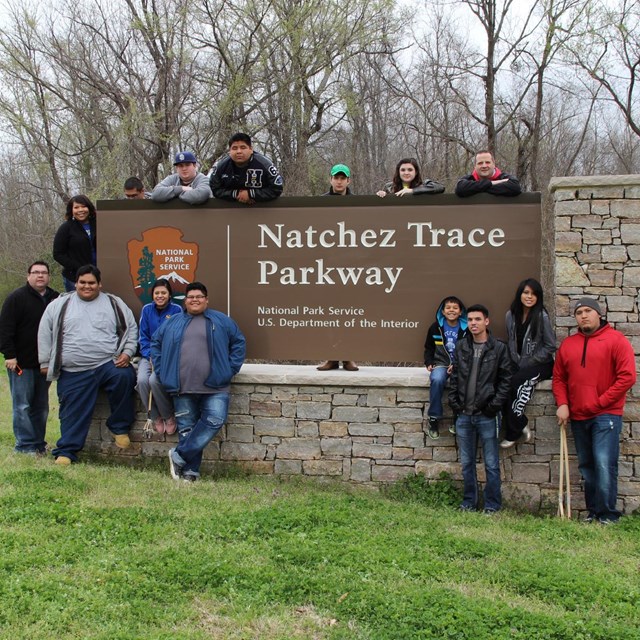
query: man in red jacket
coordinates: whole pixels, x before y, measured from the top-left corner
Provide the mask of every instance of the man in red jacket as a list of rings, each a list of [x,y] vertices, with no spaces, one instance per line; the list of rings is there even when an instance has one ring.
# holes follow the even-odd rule
[[[616,509],[619,444],[626,393],[636,381],[636,368],[633,348],[625,336],[604,321],[598,301],[590,298],[582,298],[575,303],[574,312],[579,331],[566,338],[557,352],[553,375],[553,391],[557,406],[558,425],[566,425],[570,419],[579,463],[579,468],[584,481],[585,500],[588,511],[587,521],[598,521],[603,524],[617,523],[621,513]]]
[[[467,197],[476,195],[480,193],[487,193],[497,196],[515,197],[521,193],[521,185],[516,177],[506,173],[497,168],[491,151],[483,150],[476,153],[473,172],[462,177],[458,181],[455,188],[455,192],[458,197]]]

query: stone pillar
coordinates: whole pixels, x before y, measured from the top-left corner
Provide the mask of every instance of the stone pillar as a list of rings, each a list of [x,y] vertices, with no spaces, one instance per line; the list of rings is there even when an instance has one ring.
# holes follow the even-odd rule
[[[628,337],[634,349],[637,368],[640,351],[640,325],[638,321],[640,277],[640,175],[586,176],[553,178],[549,187],[555,210],[555,235],[556,331],[559,342],[576,326],[571,310],[573,302],[583,296],[590,296],[598,299],[611,325]],[[621,450],[619,490],[624,511],[628,513],[640,506],[640,382],[629,393],[625,410]]]

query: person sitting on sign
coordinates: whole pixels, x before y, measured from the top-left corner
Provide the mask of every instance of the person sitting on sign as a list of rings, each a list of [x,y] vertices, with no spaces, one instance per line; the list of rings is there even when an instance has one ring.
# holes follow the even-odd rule
[[[145,191],[143,182],[137,176],[131,176],[125,182],[123,188],[124,195],[127,200],[142,200],[151,198],[151,193]]]
[[[191,151],[181,151],[176,154],[174,161],[175,173],[167,177],[154,188],[151,194],[152,200],[156,202],[167,202],[173,199],[177,198],[189,204],[194,205],[205,203],[211,197],[211,193],[206,176],[197,170],[197,158]]]
[[[460,178],[457,183],[455,189],[456,196],[467,197],[483,193],[487,193],[498,196],[506,196],[511,197],[519,195],[521,191],[520,183],[516,177],[503,172],[496,167],[494,158],[492,153],[488,151],[478,151],[475,157],[475,163],[473,172]]]
[[[238,202],[247,205],[274,200],[282,194],[283,188],[283,180],[277,168],[269,158],[253,150],[251,137],[245,133],[235,133],[229,140],[229,147],[228,152],[214,164],[210,176],[210,187],[214,197],[220,199]]]
[[[379,197],[384,197],[389,194],[393,194],[400,197],[407,195],[439,194],[445,191],[444,185],[428,178],[423,181],[421,177],[419,164],[415,158],[403,158],[397,163],[393,177],[391,182],[386,183],[383,189],[376,192]]]
[[[332,167],[330,174],[330,190],[322,195],[325,196],[346,196],[353,195],[349,187],[350,183],[350,170],[348,166],[343,164],[337,164]],[[340,362],[339,360],[327,360],[318,366],[316,370],[323,371],[338,369]],[[349,371],[357,371],[360,369],[355,362],[350,360],[343,360],[343,369]]]

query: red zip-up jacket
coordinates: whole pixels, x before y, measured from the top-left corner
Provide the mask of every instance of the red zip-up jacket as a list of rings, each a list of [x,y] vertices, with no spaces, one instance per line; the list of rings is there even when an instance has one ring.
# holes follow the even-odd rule
[[[626,392],[636,383],[636,368],[633,348],[625,336],[604,321],[600,328],[591,335],[585,335],[579,331],[564,340],[557,352],[553,374],[552,387],[557,406],[568,404],[571,420],[586,420],[602,414],[622,415],[624,407]]]

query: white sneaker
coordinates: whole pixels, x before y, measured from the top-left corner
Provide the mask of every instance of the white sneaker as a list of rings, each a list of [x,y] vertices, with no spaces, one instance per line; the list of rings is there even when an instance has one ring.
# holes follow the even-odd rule
[[[504,439],[506,440],[501,441],[500,443],[500,447],[506,449],[512,447],[515,443],[515,441],[511,441]]]
[[[528,426],[525,426],[523,430],[522,434],[524,438],[524,442],[526,443],[530,442],[531,438],[532,438],[532,434]]]

